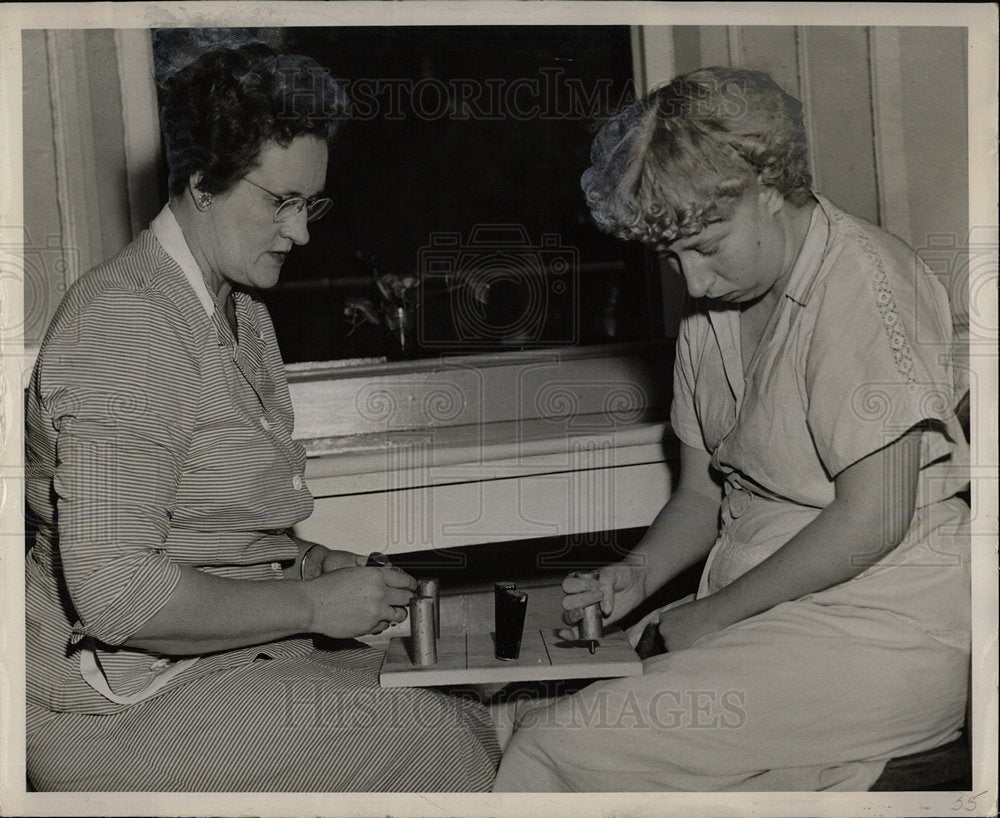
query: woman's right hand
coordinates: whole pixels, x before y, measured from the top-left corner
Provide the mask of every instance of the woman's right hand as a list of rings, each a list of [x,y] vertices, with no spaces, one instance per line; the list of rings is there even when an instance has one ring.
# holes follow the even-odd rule
[[[565,595],[562,600],[564,622],[573,627],[561,633],[565,638],[576,638],[575,624],[582,618],[584,607],[600,601],[605,626],[618,620],[642,602],[647,597],[644,582],[645,568],[641,565],[619,562],[599,568],[597,579],[590,579],[571,574],[563,581],[562,586]]]
[[[411,597],[418,587],[413,577],[398,569],[378,567],[349,567],[329,572],[302,583],[304,591],[312,606],[312,619],[310,631],[335,638],[348,638],[380,632],[395,622],[403,622]]]

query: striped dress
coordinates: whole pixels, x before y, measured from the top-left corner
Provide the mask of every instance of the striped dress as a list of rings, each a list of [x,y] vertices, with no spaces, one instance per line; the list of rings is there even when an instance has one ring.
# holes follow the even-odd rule
[[[423,689],[380,689],[377,678],[383,654],[356,642],[295,638],[197,657],[175,657],[123,646],[164,604],[177,586],[180,564],[233,579],[279,581],[298,548],[285,531],[312,513],[312,499],[304,480],[305,451],[292,439],[293,413],[273,328],[264,305],[250,293],[235,291],[236,334],[214,306],[170,209],[165,207],[152,226],[114,258],[83,276],[67,293],[47,333],[29,387],[26,411],[26,486],[29,505],[41,521],[35,545],[27,554],[27,757],[30,782],[41,791],[483,791],[491,786],[499,754],[490,717],[480,705]]]

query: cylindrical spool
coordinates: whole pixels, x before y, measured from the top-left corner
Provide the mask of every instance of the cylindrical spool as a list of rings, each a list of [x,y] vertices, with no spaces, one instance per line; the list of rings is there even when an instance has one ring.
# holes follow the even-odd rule
[[[495,621],[495,657],[504,660],[518,659],[521,643],[528,597],[526,593],[513,590],[497,589],[496,594]]]
[[[603,635],[603,621],[600,602],[599,601],[582,608],[583,616],[579,624],[580,639],[591,641],[600,640]],[[574,576],[581,579],[599,580],[598,572],[576,572]]]
[[[516,591],[516,583],[509,581],[497,581],[494,586],[494,632],[499,634],[499,622],[498,615],[502,605],[501,598],[503,594]]]
[[[414,665],[421,666],[434,665],[437,661],[436,641],[434,633],[434,601],[431,597],[415,596],[410,599],[409,607],[411,624],[410,647],[411,661]]]
[[[436,638],[440,638],[441,627],[440,614],[440,582],[438,578],[434,577],[426,577],[417,579],[417,594],[422,597],[428,597],[434,600],[434,632]]]
[[[583,617],[579,624],[580,639],[592,641],[600,640],[603,635],[603,621],[600,603],[596,603],[586,606],[583,610]]]

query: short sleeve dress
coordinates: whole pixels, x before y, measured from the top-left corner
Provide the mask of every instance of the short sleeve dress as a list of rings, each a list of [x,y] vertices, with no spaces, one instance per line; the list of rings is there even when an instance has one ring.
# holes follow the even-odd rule
[[[968,448],[954,411],[951,319],[945,290],[905,243],[847,214],[817,194],[809,231],[788,282],[744,375],[738,310],[702,300],[691,304],[678,335],[671,427],[683,443],[707,451],[726,482],[719,535],[704,569],[697,596],[713,594],[777,550],[833,500],[836,474],[918,426],[922,429],[917,509],[904,541],[881,559],[857,553],[863,571],[849,581],[780,605],[697,641],[691,648],[646,660],[643,677],[597,683],[541,712],[514,737],[501,766],[497,789],[664,791],[868,789],[890,758],[932,748],[957,737],[964,718],[968,686],[970,605],[968,506],[954,495],[968,484]]]

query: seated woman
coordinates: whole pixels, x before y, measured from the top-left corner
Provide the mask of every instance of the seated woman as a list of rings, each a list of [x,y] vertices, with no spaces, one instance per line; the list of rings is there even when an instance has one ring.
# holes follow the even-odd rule
[[[667,652],[646,660],[643,676],[602,682],[527,714],[501,762],[495,790],[667,791],[868,789],[888,760],[956,739],[964,719],[969,667],[969,509],[955,494],[967,483],[967,446],[953,412],[952,374],[946,367],[952,334],[946,291],[900,240],[844,212],[810,188],[801,106],[763,73],[734,69],[704,69],[676,79],[612,119],[596,138],[583,186],[598,227],[656,248],[686,283],[690,298],[678,335],[671,424],[682,445],[679,485],[633,554],[600,570],[598,580],[565,579],[566,622],[578,622],[581,607],[600,601],[608,624],[619,620],[679,572],[707,557],[698,592],[636,624],[632,641],[646,622],[657,621]]]
[[[308,57],[280,54],[258,45],[207,53],[164,83],[161,115],[170,169],[170,200],[148,229],[118,255],[82,276],[64,297],[40,351],[27,398],[27,495],[42,524],[27,560],[27,758],[29,778],[37,790],[268,791],[402,791],[489,790],[500,755],[491,721],[482,706],[421,689],[379,689],[381,653],[350,639],[402,621],[416,580],[392,567],[364,567],[365,557],[296,539],[290,528],[312,512],[312,498],[303,480],[305,451],[292,437],[292,408],[271,321],[257,291],[275,285],[288,252],[309,240],[308,223],[324,215],[332,202],[323,194],[330,142],[347,101],[328,73]]]

